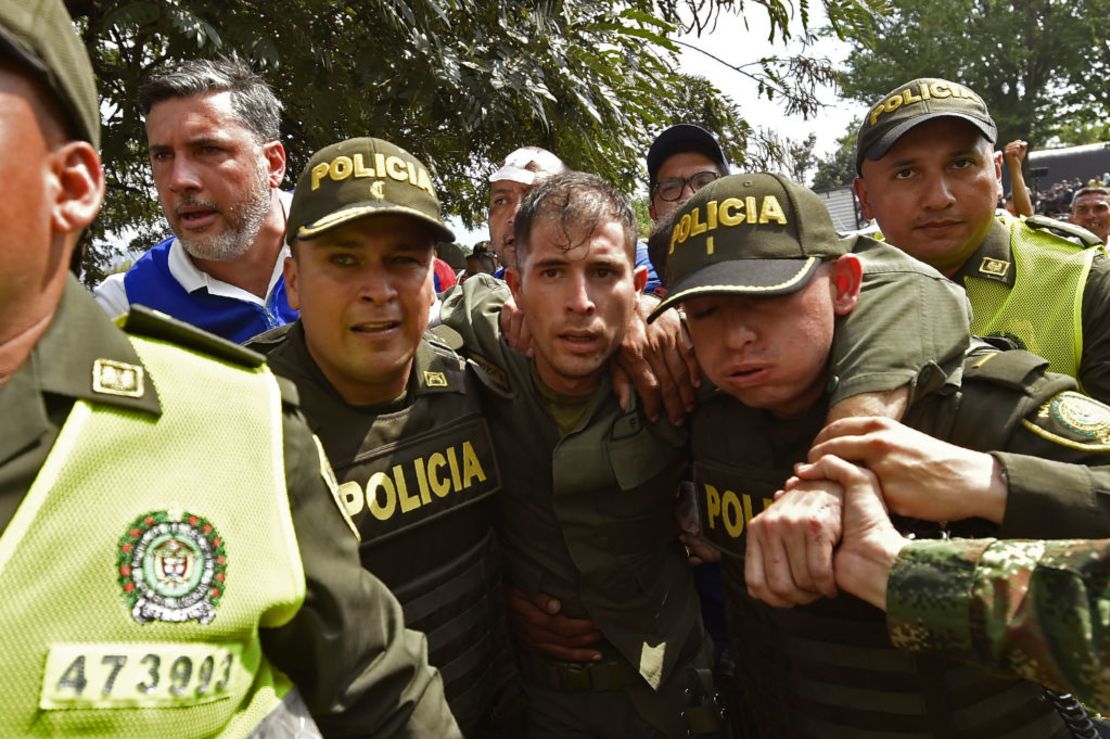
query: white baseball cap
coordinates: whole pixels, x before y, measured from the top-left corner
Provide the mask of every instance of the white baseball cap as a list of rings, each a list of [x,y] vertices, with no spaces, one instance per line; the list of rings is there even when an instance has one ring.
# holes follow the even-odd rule
[[[568,168],[560,158],[545,149],[534,146],[525,146],[514,151],[505,159],[502,167],[490,176],[489,181],[494,182],[507,180],[530,186],[536,183],[538,177],[564,173]]]

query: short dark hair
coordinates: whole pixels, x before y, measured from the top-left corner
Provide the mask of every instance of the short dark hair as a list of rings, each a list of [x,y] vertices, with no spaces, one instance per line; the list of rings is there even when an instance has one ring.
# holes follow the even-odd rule
[[[190,60],[162,70],[153,75],[140,89],[138,98],[141,113],[146,119],[154,106],[167,100],[217,92],[230,92],[233,111],[237,119],[263,142],[280,138],[281,103],[265,80],[253,70],[247,62],[237,57]]]
[[[536,222],[542,219],[556,220],[567,238],[565,249],[569,251],[582,243],[573,243],[571,234],[585,230],[586,238],[605,222],[617,221],[622,227],[626,252],[634,264],[638,229],[636,216],[629,199],[596,174],[571,171],[548,178],[528,192],[521,205],[515,220],[514,233],[516,245],[516,261],[519,269],[529,251],[531,234]]]
[[[497,270],[492,257],[489,253],[484,251],[476,251],[467,256],[467,261],[474,260],[476,261],[480,270],[490,274]]]

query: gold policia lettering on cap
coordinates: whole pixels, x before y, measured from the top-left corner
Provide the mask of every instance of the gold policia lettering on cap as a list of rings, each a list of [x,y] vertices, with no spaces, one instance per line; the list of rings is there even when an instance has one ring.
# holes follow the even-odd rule
[[[721,226],[730,227],[742,224],[767,224],[773,222],[786,226],[788,221],[781,205],[775,195],[766,195],[759,198],[752,196],[707,201],[704,206],[705,212],[704,221],[702,215],[702,206],[695,207],[690,213],[684,215],[674,224],[668,254],[673,253],[676,246],[685,242],[688,238],[712,231]],[[707,254],[713,254],[713,244],[711,236],[706,243]]]
[[[875,106],[869,116],[869,125],[875,125],[877,120],[884,115],[892,113],[901,107],[919,103],[935,98],[940,99],[954,97],[974,100],[982,104],[982,100],[971,90],[959,84],[939,81],[930,83],[920,82],[916,85],[916,89],[908,86]]]
[[[357,153],[352,156],[341,155],[334,158],[329,162],[322,162],[311,169],[311,191],[317,190],[325,177],[338,183],[349,178],[388,178],[401,182],[406,182],[425,191],[434,197],[436,196],[430,177],[425,169],[417,162],[393,155],[387,156],[382,153],[375,153],[370,166],[367,165],[362,153]]]

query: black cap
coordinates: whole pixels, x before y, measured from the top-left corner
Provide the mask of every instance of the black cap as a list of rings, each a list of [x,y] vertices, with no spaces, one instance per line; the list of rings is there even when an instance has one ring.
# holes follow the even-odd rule
[[[723,168],[726,175],[731,167],[723,150],[714,136],[706,130],[693,124],[679,124],[667,128],[657,136],[649,148],[646,159],[649,178],[649,194],[654,190],[658,171],[665,160],[677,153],[692,152],[702,153]]]

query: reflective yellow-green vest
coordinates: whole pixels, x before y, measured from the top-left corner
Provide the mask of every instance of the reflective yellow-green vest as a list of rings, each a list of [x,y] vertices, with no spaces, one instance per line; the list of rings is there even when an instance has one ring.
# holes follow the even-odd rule
[[[143,736],[244,736],[279,705],[292,686],[263,656],[258,628],[287,624],[305,600],[305,584],[285,485],[280,391],[268,368],[233,365],[152,338],[130,337],[144,366],[117,387],[154,384],[163,410],[160,416],[77,400],[34,483],[0,540],[0,619],[5,631],[0,650],[0,736],[54,735]]]
[[[1017,339],[1024,348],[1049,360],[1052,371],[1077,377],[1082,353],[1082,299],[1092,261],[1099,248],[1084,248],[1040,230],[1035,229],[1016,219],[1003,221],[1009,228],[1014,274],[1013,288],[1000,281],[972,276],[963,278],[973,310],[972,333],[978,335],[996,335]]]

